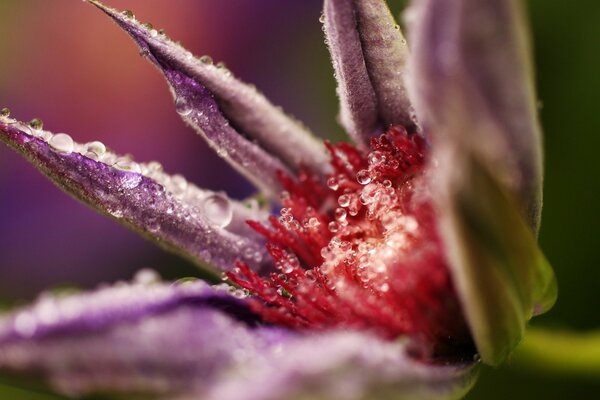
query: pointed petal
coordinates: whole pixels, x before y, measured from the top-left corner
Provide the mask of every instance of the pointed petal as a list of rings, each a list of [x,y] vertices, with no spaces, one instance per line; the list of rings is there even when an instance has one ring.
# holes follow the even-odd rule
[[[425,125],[434,142],[448,140],[463,148],[470,147],[498,178],[519,200],[524,214],[534,230],[538,229],[541,205],[542,171],[541,134],[536,111],[529,43],[521,2],[517,0],[460,0],[451,3],[443,0],[415,0],[409,16],[411,24],[410,37],[413,53],[411,69],[414,99],[420,121]]]
[[[134,18],[130,18],[96,1],[90,1],[108,15],[133,38],[147,57],[166,77],[176,99],[176,107],[186,122],[193,126],[219,152],[228,154],[227,159],[238,169],[260,186],[274,185],[277,181],[271,170],[288,168],[294,172],[304,166],[320,173],[328,170],[327,156],[322,144],[307,131],[301,124],[287,116],[281,109],[273,105],[253,87],[245,84],[236,78],[223,66],[212,64],[207,57],[199,59],[166,37],[142,25]],[[278,193],[279,187],[270,187],[270,192]]]
[[[261,358],[254,359],[221,382],[210,393],[207,399],[218,400],[335,399],[343,400],[366,399],[452,399],[462,397],[472,386],[477,375],[473,365],[440,366],[421,364],[408,357],[402,344],[386,342],[365,333],[329,332],[290,339],[273,348]]]
[[[246,219],[266,219],[266,212],[228,199],[224,194],[202,190],[187,182],[180,176],[168,176],[162,172],[158,163],[141,164],[107,151],[102,143],[94,142],[83,145],[75,143],[65,134],[54,135],[47,131],[33,129],[22,123],[6,118],[0,118],[0,139],[25,157],[64,190],[86,204],[109,216],[167,249],[179,254],[204,267],[208,263],[223,270],[231,269],[235,260],[241,258],[257,269],[265,268],[269,262],[261,241],[257,236],[247,235]]]
[[[141,395],[173,398],[177,394],[195,392],[200,393],[210,387],[215,379],[229,368],[247,357],[252,357],[280,341],[288,334],[276,328],[254,326],[257,320],[241,300],[231,295],[226,288],[209,286],[201,281],[170,285],[165,283],[148,281],[146,276],[130,284],[122,283],[90,293],[63,298],[43,296],[34,304],[0,319],[0,371],[11,374],[36,376],[51,385],[54,390],[72,396],[106,393],[126,396]]]
[[[554,304],[557,294],[557,284],[552,268],[538,247],[534,234],[524,221],[515,202],[503,189],[484,163],[461,150],[451,151],[441,156],[436,178],[438,210],[443,238],[457,291],[477,348],[484,363],[495,365],[501,363],[517,345],[523,336],[526,323],[532,316],[546,311]]]
[[[340,122],[357,143],[365,145],[370,135],[386,129],[389,125],[400,124],[409,128],[413,127],[412,110],[405,85],[405,66],[408,55],[408,49],[399,27],[395,22],[385,1],[377,0],[326,0],[324,4],[324,28],[338,82],[337,92],[340,99]]]

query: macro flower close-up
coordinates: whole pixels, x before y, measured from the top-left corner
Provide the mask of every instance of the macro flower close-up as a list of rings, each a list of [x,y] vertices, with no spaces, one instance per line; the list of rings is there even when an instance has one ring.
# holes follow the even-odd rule
[[[342,140],[325,139],[275,104],[225,65],[206,55],[196,56],[168,33],[132,12],[89,0],[69,5],[95,11],[103,30],[121,30],[133,40],[141,56],[165,79],[172,98],[171,111],[221,160],[199,153],[200,173],[212,176],[251,189],[230,194],[218,187],[199,185],[161,164],[116,151],[108,140],[79,140],[77,132],[65,133],[39,118],[22,119],[6,104],[0,115],[0,140],[80,202],[197,268],[196,277],[178,276],[168,266],[133,260],[134,278],[87,289],[46,290],[27,303],[13,304],[0,314],[0,385],[33,386],[43,395],[73,398],[208,399],[212,400],[327,399],[459,399],[475,386],[482,369],[521,359],[516,350],[526,337],[529,321],[553,307],[558,293],[556,275],[538,244],[542,207],[544,165],[542,135],[526,6],[517,0],[412,0],[403,11],[400,26],[385,0],[323,0],[320,22],[333,67]],[[118,59],[99,57],[93,64],[116,75],[122,66]],[[170,137],[177,129],[166,126],[163,154],[178,158]],[[94,262],[110,264],[109,250],[95,251]],[[146,133],[127,128],[127,137],[142,144]],[[114,130],[120,123],[108,113],[101,119]],[[111,239],[100,235],[94,239],[110,250]],[[154,101],[142,90],[139,102]],[[222,31],[235,29],[223,20]],[[44,213],[42,201],[34,207]]]

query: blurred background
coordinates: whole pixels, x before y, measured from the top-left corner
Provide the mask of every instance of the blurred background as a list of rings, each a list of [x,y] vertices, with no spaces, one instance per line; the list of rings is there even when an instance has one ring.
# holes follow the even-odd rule
[[[27,121],[39,116],[48,130],[70,133],[79,143],[99,139],[119,153],[133,153],[138,161],[160,160],[169,173],[181,173],[197,184],[241,198],[253,190],[182,123],[172,106],[171,96],[159,73],[140,56],[132,41],[103,15],[89,5],[69,0],[0,0],[0,107],[9,107],[16,118]],[[541,114],[545,131],[546,173],[544,214],[540,242],[558,277],[560,288],[559,301],[551,312],[533,322],[535,326],[588,330],[600,327],[600,271],[597,254],[600,231],[600,165],[597,154],[600,147],[600,119],[596,110],[600,102],[600,56],[597,45],[600,34],[600,1],[591,1],[532,0],[528,2],[534,40]],[[134,10],[139,20],[151,22],[198,55],[209,54],[217,61],[222,60],[243,80],[254,83],[274,102],[301,119],[320,136],[338,139],[344,136],[334,120],[337,110],[334,81],[318,20],[322,1],[240,0],[206,1],[188,0],[106,1],[115,7]],[[132,233],[83,206],[61,192],[12,151],[0,145],[0,305],[29,301],[41,290],[65,284],[89,288],[101,283],[130,278],[137,269],[148,267],[158,269],[167,279],[198,274],[194,267],[162,251]],[[600,379],[556,376],[509,365],[499,370],[485,369],[469,399],[585,398],[600,394]],[[55,398],[0,385],[0,398],[37,400]],[[405,1],[389,0],[397,16]]]

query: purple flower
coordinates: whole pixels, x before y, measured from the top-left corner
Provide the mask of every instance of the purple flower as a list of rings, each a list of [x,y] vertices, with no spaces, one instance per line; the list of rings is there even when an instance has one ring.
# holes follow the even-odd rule
[[[475,382],[478,361],[499,365],[519,342],[529,318],[550,308],[557,295],[553,272],[535,243],[541,210],[542,157],[523,16],[517,0],[475,1],[416,0],[406,13],[411,51],[383,0],[325,0],[322,20],[338,83],[341,123],[355,143],[321,144],[307,129],[208,57],[197,58],[150,25],[139,23],[131,12],[119,12],[91,0],[135,40],[144,56],[167,78],[178,114],[224,158],[259,188],[265,204],[254,200],[236,201],[163,172],[159,163],[139,163],[111,152],[101,142],[75,143],[69,135],[46,132],[38,119],[26,124],[13,119],[5,108],[0,118],[0,138],[73,196],[215,275],[223,273],[226,282],[212,286],[201,281],[166,283],[150,271],[141,271],[131,283],[120,283],[88,293],[67,296],[43,295],[33,304],[0,317],[0,372],[40,377],[56,391],[73,396],[100,394],[178,399],[387,398],[458,398]],[[269,205],[281,208],[278,217],[269,214]]]

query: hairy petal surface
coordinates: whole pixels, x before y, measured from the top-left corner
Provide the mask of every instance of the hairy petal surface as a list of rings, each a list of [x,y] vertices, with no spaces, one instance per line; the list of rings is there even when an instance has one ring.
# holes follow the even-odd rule
[[[131,398],[136,395],[169,398],[189,393],[202,393],[212,386],[226,370],[269,349],[291,334],[277,328],[256,326],[256,319],[240,299],[235,297],[224,287],[212,287],[201,281],[173,284],[149,280],[146,271],[139,274],[137,281],[99,289],[94,292],[61,298],[45,295],[32,305],[2,317],[0,321],[0,371],[11,374],[36,376],[49,384],[55,391],[73,396],[103,393]]]
[[[440,366],[421,364],[406,356],[404,344],[387,342],[365,333],[333,332],[310,335],[300,335],[274,327],[261,326],[255,316],[245,306],[243,293],[234,295],[223,286],[212,287],[201,281],[167,285],[148,271],[141,271],[132,283],[122,283],[99,289],[94,292],[62,297],[43,295],[32,305],[0,317],[0,372],[34,375],[50,384],[55,391],[74,396],[102,393],[130,398],[141,395],[172,399],[251,400],[318,398],[334,398],[343,400],[375,398],[437,399],[458,398],[470,388],[477,374],[473,365]]]
[[[255,235],[249,234],[245,221],[249,219],[265,220],[267,213],[251,203],[243,204],[230,199],[226,195],[200,189],[189,183],[182,176],[170,176],[162,172],[159,163],[136,163],[127,157],[121,157],[109,152],[99,141],[82,145],[74,142],[65,134],[53,134],[47,131],[34,129],[27,125],[8,118],[1,118],[0,123],[0,139],[25,157],[62,189],[81,201],[150,239],[165,248],[179,254],[204,267],[208,263],[223,270],[231,269],[235,259],[244,259],[257,269],[267,268],[269,262],[261,240]]]
[[[496,176],[497,180],[516,196],[529,223],[534,231],[538,230],[541,207],[542,171],[541,132],[537,117],[529,43],[521,2],[517,0],[460,0],[453,2],[441,0],[414,0],[409,14],[411,47],[413,52],[411,71],[413,96],[420,120],[431,134],[434,142],[449,141],[458,147],[469,148]]]
[[[473,365],[440,366],[421,364],[408,357],[403,344],[386,342],[365,333],[330,332],[292,338],[250,363],[251,368],[240,369],[230,376],[227,382],[219,385],[211,393],[210,400],[221,400],[334,399],[346,400],[365,399],[445,399],[460,398],[470,389],[477,375]]]
[[[338,83],[337,93],[340,99],[340,122],[358,144],[367,145],[369,136],[383,131],[392,125],[399,124],[409,128],[414,126],[413,113],[405,83],[405,66],[408,56],[408,49],[399,27],[395,22],[385,1],[379,0],[325,0],[323,19],[324,27]]]
[[[135,40],[144,55],[165,75],[175,97],[177,112],[224,157],[237,169],[270,195],[278,195],[281,189],[275,175],[276,170],[295,171],[304,166],[322,174],[328,170],[327,156],[321,143],[308,132],[305,127],[285,114],[281,109],[273,105],[252,86],[243,83],[221,64],[213,65],[209,57],[195,58],[191,53],[164,36],[119,12],[103,5],[99,1],[89,0],[107,14]]]

